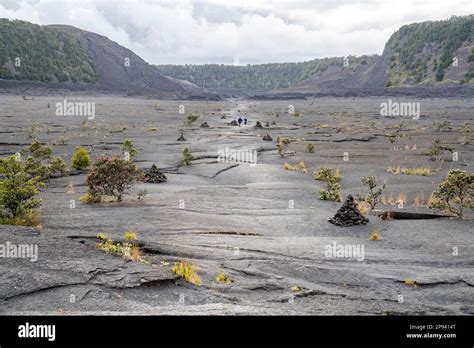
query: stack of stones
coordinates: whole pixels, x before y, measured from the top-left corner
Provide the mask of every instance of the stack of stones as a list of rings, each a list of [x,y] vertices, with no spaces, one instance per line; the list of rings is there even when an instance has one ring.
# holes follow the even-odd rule
[[[265,127],[270,127],[270,126],[269,122],[266,122]]]
[[[207,122],[203,122],[200,126],[200,128],[209,128],[209,126]]]
[[[151,168],[146,172],[144,178],[144,182],[149,183],[159,183],[166,182],[167,180],[166,176],[161,172],[158,170],[155,164],[153,164]]]
[[[186,139],[185,140],[184,136],[182,132],[180,136],[177,140],[178,141],[185,141]]]
[[[233,126],[238,126],[238,122],[236,120],[232,120],[229,124]]]
[[[256,128],[263,128],[262,123],[261,125],[260,121],[257,121],[255,127]]]
[[[264,135],[262,139],[265,141],[273,141],[272,137],[267,133],[266,133],[265,137]]]
[[[341,208],[338,210],[333,218],[329,219],[329,222],[337,226],[345,227],[362,224],[366,224],[370,221],[366,217],[361,214],[357,207],[352,195],[349,195]]]

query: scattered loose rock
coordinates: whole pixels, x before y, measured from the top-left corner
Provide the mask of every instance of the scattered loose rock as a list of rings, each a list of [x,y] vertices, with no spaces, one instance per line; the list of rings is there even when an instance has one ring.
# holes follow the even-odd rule
[[[366,217],[361,214],[357,207],[352,195],[349,195],[341,208],[337,212],[333,218],[329,219],[329,222],[337,226],[345,227],[362,224],[366,224],[370,221]]]
[[[262,140],[267,141],[273,141],[273,139],[267,132],[265,136],[263,136]]]
[[[162,183],[167,181],[167,177],[160,171],[158,169],[154,163],[151,168],[147,171],[146,172],[144,178],[144,182],[149,183]]]

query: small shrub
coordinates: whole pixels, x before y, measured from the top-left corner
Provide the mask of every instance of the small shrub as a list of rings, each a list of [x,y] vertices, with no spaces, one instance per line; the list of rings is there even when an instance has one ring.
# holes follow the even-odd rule
[[[277,148],[277,150],[279,154],[282,158],[285,156],[286,152],[286,145],[282,142],[277,142],[276,146]]]
[[[310,143],[307,143],[306,145],[306,149],[308,153],[314,153],[315,148],[314,144]]]
[[[334,169],[329,167],[321,167],[318,171],[314,173],[314,179],[319,181],[330,182],[338,182],[341,180],[342,176],[339,171],[338,169]]]
[[[86,192],[86,193],[80,196],[79,200],[83,203],[90,204],[97,203],[101,202],[101,197],[99,196],[93,196],[88,192]]]
[[[198,120],[198,116],[197,116],[193,114],[189,114],[186,118],[185,123],[187,125],[191,128],[192,124]]]
[[[468,145],[472,143],[472,131],[469,123],[467,121],[464,126],[461,128],[461,132],[463,135],[461,138],[461,144],[466,145]]]
[[[435,139],[432,143],[431,147],[430,147],[428,155],[432,161],[437,161],[441,160],[442,156],[444,155],[445,151],[453,152],[453,147],[448,145],[443,144],[441,140],[439,139]]]
[[[183,150],[183,162],[186,166],[187,165],[191,164],[193,157],[188,147],[185,147]]]
[[[66,164],[62,158],[58,157],[56,157],[50,161],[49,168],[50,175],[51,174],[59,173],[61,176],[65,176],[69,173],[68,172]]]
[[[35,198],[40,192],[40,188],[44,186],[40,177],[31,177],[25,170],[26,166],[25,162],[16,158],[16,156],[0,159],[0,200],[1,222],[5,224],[12,224],[35,225],[39,220],[38,209],[41,205],[41,199]]]
[[[51,157],[52,153],[52,149],[50,146],[42,145],[38,140],[34,140],[32,144],[29,147],[29,151],[34,159],[43,160],[48,159]]]
[[[37,177],[42,181],[47,181],[50,177],[50,170],[48,166],[43,164],[40,159],[36,159],[32,157],[28,157],[24,163],[25,165],[24,169],[26,173],[32,177]]]
[[[321,167],[318,171],[314,173],[314,179],[316,180],[325,182],[327,188],[319,190],[319,196],[321,200],[328,200],[340,202],[341,200],[341,187],[339,183],[342,177],[338,170],[328,167]]]
[[[198,286],[201,285],[201,279],[197,273],[197,268],[195,264],[190,263],[186,261],[180,261],[176,263],[175,263],[172,269],[172,272],[178,275],[188,282]]]
[[[138,150],[134,147],[133,142],[130,140],[128,139],[124,141],[120,148],[123,154],[128,153],[130,158],[130,159],[134,159],[137,155],[138,154]]]
[[[433,125],[436,130],[439,131],[444,131],[452,129],[450,122],[445,120],[441,122],[433,121]]]
[[[433,193],[433,197],[430,201],[429,207],[447,211],[462,219],[465,208],[473,210],[474,206],[474,174],[457,169],[449,171],[446,178]]]
[[[99,157],[93,165],[87,177],[86,183],[89,189],[88,193],[95,201],[98,197],[111,196],[115,198],[120,202],[125,191],[133,186],[138,181],[142,179],[143,173],[141,169],[131,162],[123,160],[119,156],[111,157],[104,157]]]
[[[341,202],[341,189],[340,184],[332,182],[326,182],[326,188],[319,191],[319,196],[321,200],[328,200],[332,201]]]
[[[80,170],[85,168],[91,165],[91,160],[87,152],[87,150],[82,147],[78,147],[75,151],[72,157],[71,162],[71,166],[76,169]]]
[[[381,198],[383,191],[387,184],[375,176],[366,176],[361,179],[362,184],[368,187],[369,193],[365,196],[364,201],[369,204],[372,210],[381,202]]]
[[[58,145],[66,145],[68,142],[68,138],[65,136],[59,136],[53,143],[53,144]]]

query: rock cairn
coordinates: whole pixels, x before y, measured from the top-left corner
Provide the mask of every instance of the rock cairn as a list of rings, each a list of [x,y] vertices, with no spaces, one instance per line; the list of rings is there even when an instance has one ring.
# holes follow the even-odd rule
[[[266,141],[273,141],[273,139],[270,135],[270,133],[269,135],[268,133],[264,135],[262,139]]]
[[[270,124],[275,125],[276,125],[276,122],[274,121]]]
[[[257,128],[263,128],[262,123],[261,125],[260,121],[257,121],[254,127]]]
[[[185,140],[184,136],[182,132],[180,136],[177,140],[178,141],[185,141],[186,139]]]
[[[341,208],[338,210],[333,218],[329,219],[329,222],[337,226],[345,227],[362,224],[366,224],[370,221],[366,217],[361,214],[357,207],[352,195],[349,195]]]
[[[265,127],[270,127],[270,126],[269,122],[266,122]]]
[[[209,126],[207,122],[203,122],[200,126],[200,128],[209,128]]]
[[[147,171],[145,173],[144,178],[144,182],[149,183],[162,183],[167,181],[167,179],[165,175],[160,171],[158,169],[154,163],[151,168]]]
[[[262,139],[265,141],[273,141],[273,139],[267,132],[265,136],[264,135]]]
[[[236,120],[232,120],[229,124],[233,126],[238,126],[238,122]]]

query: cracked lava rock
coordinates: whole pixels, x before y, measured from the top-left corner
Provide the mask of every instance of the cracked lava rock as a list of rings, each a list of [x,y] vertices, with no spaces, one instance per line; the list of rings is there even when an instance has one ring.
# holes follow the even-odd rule
[[[349,195],[343,205],[336,213],[334,217],[328,220],[331,223],[337,226],[345,227],[362,224],[366,224],[370,221],[366,217],[361,214],[356,205],[353,196]]]

